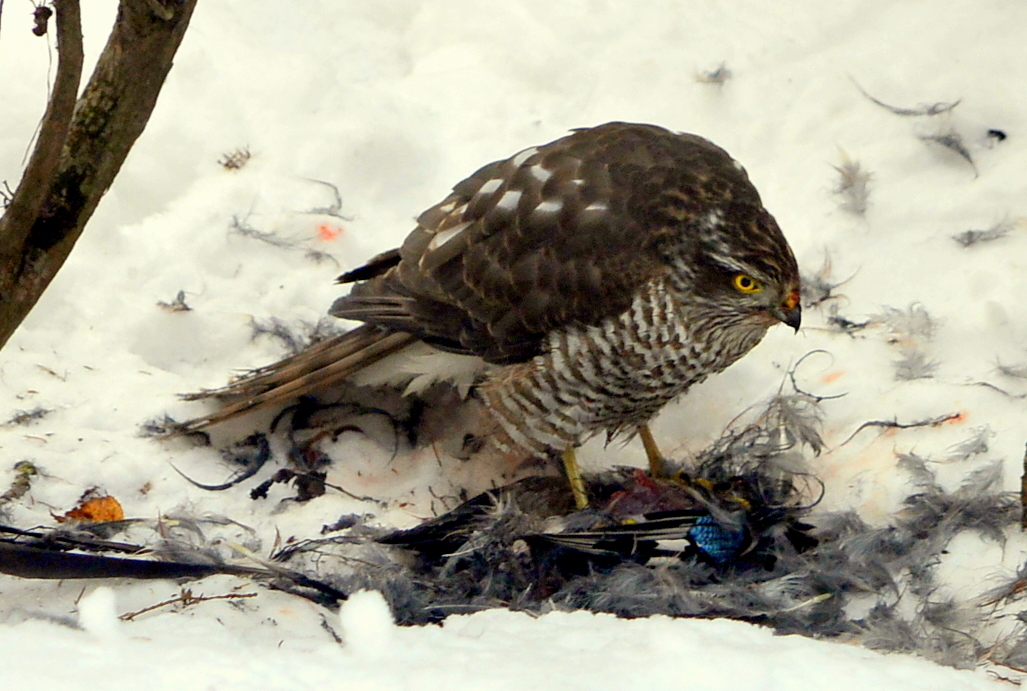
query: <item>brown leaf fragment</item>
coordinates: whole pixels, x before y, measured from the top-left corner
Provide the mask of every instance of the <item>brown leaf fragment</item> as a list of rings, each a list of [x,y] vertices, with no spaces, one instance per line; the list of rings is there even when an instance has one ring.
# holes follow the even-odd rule
[[[118,521],[124,519],[124,512],[119,502],[113,496],[101,496],[89,498],[80,502],[78,506],[61,516],[55,516],[56,520],[61,523],[70,521],[87,522],[101,522]]]

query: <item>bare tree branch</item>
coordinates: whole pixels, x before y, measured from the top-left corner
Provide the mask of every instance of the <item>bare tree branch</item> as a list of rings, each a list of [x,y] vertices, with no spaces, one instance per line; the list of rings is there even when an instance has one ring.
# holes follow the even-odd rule
[[[68,88],[73,101],[81,70],[81,46],[77,0],[53,0],[57,11],[58,76],[40,136],[25,174],[6,213],[0,220],[0,348],[4,345],[61,267],[96,207],[114,179],[130,149],[146,125],[198,0],[121,0],[115,25],[89,82],[67,123]],[[79,45],[78,70],[73,74],[71,51]]]
[[[0,220],[0,261],[4,267],[10,262],[8,255],[19,255],[32,226],[39,213],[54,177],[71,122],[81,78],[83,55],[80,10],[78,0],[54,0],[57,16],[58,67],[52,94],[41,124],[38,139],[22,178],[4,215]]]

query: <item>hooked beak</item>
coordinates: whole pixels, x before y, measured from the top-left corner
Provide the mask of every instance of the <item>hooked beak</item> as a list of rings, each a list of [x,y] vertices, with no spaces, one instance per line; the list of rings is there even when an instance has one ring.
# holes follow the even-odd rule
[[[792,289],[779,307],[770,310],[771,315],[785,324],[791,327],[797,332],[801,324],[801,310],[799,292],[797,289]]]

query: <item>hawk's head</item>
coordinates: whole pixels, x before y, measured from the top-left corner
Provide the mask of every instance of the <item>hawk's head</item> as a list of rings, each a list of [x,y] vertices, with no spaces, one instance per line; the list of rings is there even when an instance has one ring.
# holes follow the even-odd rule
[[[792,252],[775,220],[761,205],[729,202],[712,208],[693,222],[682,235],[687,237],[671,258],[673,284],[688,296],[688,302],[723,326],[736,325],[761,333],[779,321],[798,330],[801,320],[798,267]]]

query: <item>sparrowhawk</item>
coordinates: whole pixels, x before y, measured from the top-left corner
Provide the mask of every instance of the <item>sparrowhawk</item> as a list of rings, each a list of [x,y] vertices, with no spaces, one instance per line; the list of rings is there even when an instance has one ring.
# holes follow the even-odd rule
[[[503,453],[540,457],[562,455],[580,504],[584,499],[572,449],[601,430],[611,435],[641,431],[654,471],[662,467],[646,423],[666,404],[746,354],[776,322],[800,327],[799,272],[790,246],[740,164],[709,140],[649,125],[615,122],[584,129],[487,165],[456,185],[446,198],[423,213],[401,247],[383,253],[338,279],[354,286],[330,308],[330,315],[364,322],[362,326],[253,373],[220,390],[205,392],[228,402],[220,411],[185,424],[193,430],[269,403],[286,400],[345,379],[360,379],[372,364],[380,380],[461,375],[491,425],[486,440]],[[399,360],[414,353],[420,355],[420,371]]]

